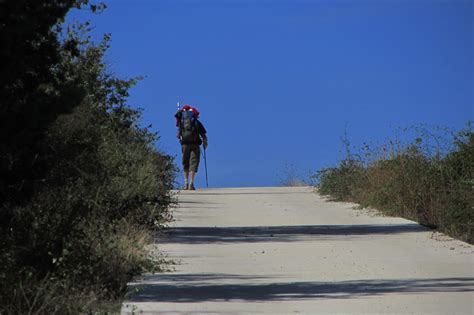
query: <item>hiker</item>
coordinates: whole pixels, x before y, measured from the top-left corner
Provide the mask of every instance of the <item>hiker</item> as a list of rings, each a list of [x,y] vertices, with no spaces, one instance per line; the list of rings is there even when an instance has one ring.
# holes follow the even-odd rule
[[[196,108],[186,105],[181,109],[179,109],[175,116],[176,120],[176,125],[178,128],[177,137],[182,145],[182,161],[184,176],[184,185],[183,190],[195,190],[194,182],[195,176],[198,170],[200,159],[200,146],[202,143],[205,150],[208,145],[208,140],[206,134],[206,130],[199,120],[199,112]]]

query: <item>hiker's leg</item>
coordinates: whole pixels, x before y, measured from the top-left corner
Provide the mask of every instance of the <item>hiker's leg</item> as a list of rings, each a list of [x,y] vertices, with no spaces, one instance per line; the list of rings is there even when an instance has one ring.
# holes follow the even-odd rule
[[[188,188],[189,180],[189,173],[190,165],[191,151],[189,145],[182,145],[182,161],[184,177],[184,189],[186,189]]]
[[[194,184],[195,174],[197,173],[199,165],[200,159],[200,146],[198,145],[193,145],[190,155],[190,166],[189,164],[190,179],[189,186],[193,188],[194,188]]]
[[[190,173],[188,171],[184,171],[184,187],[186,188],[188,185],[189,181],[189,177]]]

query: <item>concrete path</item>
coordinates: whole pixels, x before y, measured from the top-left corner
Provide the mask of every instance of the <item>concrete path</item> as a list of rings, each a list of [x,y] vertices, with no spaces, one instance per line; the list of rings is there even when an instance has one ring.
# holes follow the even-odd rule
[[[123,305],[122,314],[368,314],[474,314],[474,247],[433,232],[410,221],[398,218],[381,217],[367,211],[355,210],[352,204],[326,202],[309,188],[247,188],[204,190],[180,193],[176,218],[165,236],[157,241],[160,250],[180,263],[175,266],[176,272],[149,276],[138,282],[130,284],[131,291],[136,290]]]

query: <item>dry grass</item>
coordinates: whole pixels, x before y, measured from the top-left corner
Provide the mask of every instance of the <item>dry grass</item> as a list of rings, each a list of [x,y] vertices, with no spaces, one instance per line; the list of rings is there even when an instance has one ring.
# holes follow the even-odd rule
[[[335,200],[356,202],[365,207],[374,207],[386,214],[405,217],[419,222],[424,225],[438,229],[462,240],[473,243],[474,239],[473,183],[474,173],[474,136],[470,123],[466,128],[457,133],[444,133],[444,137],[433,137],[433,133],[426,131],[403,146],[400,141],[392,141],[385,145],[372,149],[365,146],[360,154],[350,154],[336,167],[319,170],[315,177],[319,180],[318,189],[321,194],[330,196]],[[450,139],[451,146],[441,146],[441,143],[447,143],[446,138]]]

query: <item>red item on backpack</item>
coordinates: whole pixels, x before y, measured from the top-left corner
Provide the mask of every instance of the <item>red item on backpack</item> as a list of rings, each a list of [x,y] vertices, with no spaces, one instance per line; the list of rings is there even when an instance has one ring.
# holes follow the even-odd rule
[[[181,111],[185,111],[190,110],[195,114],[196,118],[199,116],[199,111],[195,108],[191,106],[186,104],[187,105],[184,105],[182,109],[181,110]]]
[[[200,117],[199,116],[199,111],[197,110],[198,109],[187,104],[186,104],[175,114],[176,122],[176,126],[179,126],[181,116],[180,115],[182,112],[187,111],[189,110],[193,112],[196,118]]]

